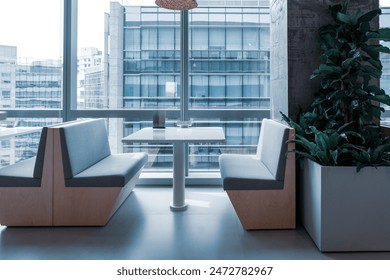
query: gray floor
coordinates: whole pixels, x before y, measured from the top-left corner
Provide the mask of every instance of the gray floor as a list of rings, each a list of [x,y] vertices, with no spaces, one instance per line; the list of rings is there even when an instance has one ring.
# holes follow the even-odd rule
[[[171,188],[136,188],[122,206],[105,227],[72,227],[42,228],[10,228],[0,227],[0,259],[38,259],[42,260],[57,259],[92,259],[137,259],[141,260],[152,259],[268,259],[296,260],[327,259],[390,259],[390,252],[374,253],[341,253],[321,254],[303,228],[299,227],[295,230],[244,231],[225,193],[219,188],[188,188],[186,193],[190,207],[186,212],[174,213],[170,211],[169,206],[171,199]]]

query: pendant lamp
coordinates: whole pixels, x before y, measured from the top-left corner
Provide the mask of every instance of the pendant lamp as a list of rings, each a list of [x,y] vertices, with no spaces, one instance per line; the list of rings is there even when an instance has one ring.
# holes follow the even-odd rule
[[[198,5],[196,1],[197,0],[156,0],[155,2],[159,7],[172,10],[189,10],[197,7]]]

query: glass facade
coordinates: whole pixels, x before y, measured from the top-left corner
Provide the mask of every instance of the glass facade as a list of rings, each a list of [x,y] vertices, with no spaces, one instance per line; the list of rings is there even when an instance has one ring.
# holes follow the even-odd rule
[[[1,86],[0,107],[12,109],[10,117],[26,114],[23,123],[12,117],[13,125],[44,125],[69,119],[88,117],[106,117],[112,146],[114,152],[143,150],[149,152],[151,160],[149,166],[152,171],[166,170],[172,165],[172,146],[163,144],[158,147],[139,145],[124,148],[120,141],[122,137],[143,127],[151,126],[151,114],[156,110],[167,110],[167,124],[173,126],[180,116],[180,13],[162,9],[152,6],[144,7],[123,5],[117,2],[78,0],[78,25],[77,81],[70,90],[62,91],[69,86],[62,83],[63,70],[61,55],[35,59],[35,53],[22,59],[18,51],[25,46],[18,44],[1,46],[0,51]],[[261,118],[269,116],[269,26],[268,1],[199,1],[200,8],[189,12],[189,88],[188,115],[197,126],[223,126],[226,136],[226,142],[219,145],[190,144],[189,164],[191,169],[214,170],[218,167],[218,155],[223,152],[255,153]],[[83,43],[86,37],[100,38],[92,44]],[[57,28],[57,37],[61,37],[61,28]],[[34,155],[33,148],[24,154]],[[39,135],[35,135],[34,143],[38,141]],[[63,94],[71,93],[70,99]],[[92,3],[96,9],[90,10]],[[53,6],[48,8],[54,13]],[[90,35],[92,29],[97,30]]]
[[[269,11],[268,6],[262,7],[230,7],[226,8],[214,7],[197,8],[189,12],[189,53],[190,83],[189,92],[190,108],[199,109],[228,108],[261,108],[268,109],[270,105],[269,94]],[[180,13],[154,7],[130,7],[124,7],[125,16],[124,31],[124,60],[123,64],[124,84],[123,107],[140,109],[156,108],[160,109],[169,108],[178,108],[180,95]]]
[[[78,56],[77,65],[77,108],[82,109],[107,109],[107,99],[105,87],[106,82],[105,79],[104,66],[103,62],[104,62],[102,51],[95,47],[88,47],[84,48],[81,48]]]
[[[61,109],[62,103],[62,64],[57,60],[51,60],[31,61],[17,57],[17,47],[0,45],[0,71],[1,75],[0,88],[0,105],[2,110],[10,110]],[[35,156],[40,136],[40,133],[30,133],[25,135],[3,139],[0,139],[0,166],[5,166]],[[43,119],[38,117],[29,119],[23,118],[9,118],[5,121],[0,122],[0,135],[1,129],[9,127],[42,126],[54,123],[52,119]],[[60,119],[55,122],[60,122]]]
[[[30,63],[26,62],[19,62],[16,68],[15,89],[16,87],[15,99],[15,103],[10,106],[14,108],[21,108],[25,109],[30,108],[37,108],[60,109],[62,106],[62,65],[61,61],[49,60],[43,61],[34,61]]]
[[[244,111],[250,109],[259,110],[263,109],[265,114],[269,114],[270,102],[269,85],[270,61],[269,10],[268,3],[258,3],[249,7],[239,2],[229,6],[210,5],[209,1],[203,1],[198,8],[190,11],[188,32],[189,46],[189,61],[188,116],[197,126],[219,126],[224,128],[227,142],[214,145],[191,144],[189,148],[189,166],[191,170],[216,170],[218,166],[218,156],[222,153],[255,153],[259,132],[261,118],[246,118],[243,113],[234,118],[228,117],[232,110]],[[119,45],[119,49],[110,48],[110,54],[120,57],[117,53],[123,51],[123,108],[130,108],[134,110],[165,110],[180,109],[180,12],[153,7],[122,6],[117,4],[111,6],[111,14],[124,13],[123,36],[124,47]],[[154,146],[149,149],[147,144],[125,146],[126,151],[144,150],[153,155],[149,167],[170,168],[172,164],[172,147],[168,145]],[[124,126],[126,135],[151,125],[150,121],[133,121],[125,118]],[[201,115],[207,111],[212,113],[213,117],[206,118]],[[173,125],[177,119],[169,119],[167,125]],[[110,22],[110,26],[118,26],[121,24]],[[120,20],[114,16],[114,20]]]
[[[63,35],[62,24],[63,0],[41,0],[31,1],[27,0],[13,1],[0,1],[0,109],[8,112],[8,119],[0,122],[0,136],[3,130],[12,127],[34,126],[39,127],[62,121],[59,117],[63,104],[62,39]],[[5,166],[31,157],[36,154],[40,133],[36,132],[14,137],[0,137],[0,167]],[[53,117],[45,117],[53,113]]]

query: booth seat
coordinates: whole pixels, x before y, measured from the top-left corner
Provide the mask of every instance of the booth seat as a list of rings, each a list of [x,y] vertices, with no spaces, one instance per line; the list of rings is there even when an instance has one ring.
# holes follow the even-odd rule
[[[294,130],[285,125],[273,120],[263,118],[262,123],[257,151],[256,155],[226,154],[222,154],[219,159],[222,181],[224,189],[227,193],[236,212],[244,228],[248,230],[259,229],[287,229],[296,227],[295,176],[295,153],[287,153],[288,150],[293,150],[295,146],[289,140],[293,139],[294,134]]]
[[[52,128],[54,133],[54,195],[53,224],[58,226],[75,225],[104,225],[120,206],[132,191],[148,158],[146,153],[129,153],[113,155],[110,150],[104,119],[95,119],[66,124]]]
[[[101,226],[106,224],[111,217],[132,191],[147,160],[147,154],[140,153],[111,154],[104,119],[93,119],[95,120],[76,121],[43,128],[36,158],[31,159],[0,169],[0,224],[10,226]]]
[[[42,129],[37,156],[0,169],[0,224],[11,226],[36,226],[34,225],[47,226],[52,225],[52,217],[53,207],[52,203],[53,159],[53,135],[46,127]]]

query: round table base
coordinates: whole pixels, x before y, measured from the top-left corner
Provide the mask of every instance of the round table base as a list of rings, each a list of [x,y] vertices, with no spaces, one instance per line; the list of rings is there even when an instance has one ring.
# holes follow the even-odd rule
[[[170,206],[171,210],[171,211],[176,212],[184,211],[187,210],[188,206],[186,203],[184,205],[180,206],[174,206],[172,202]]]

